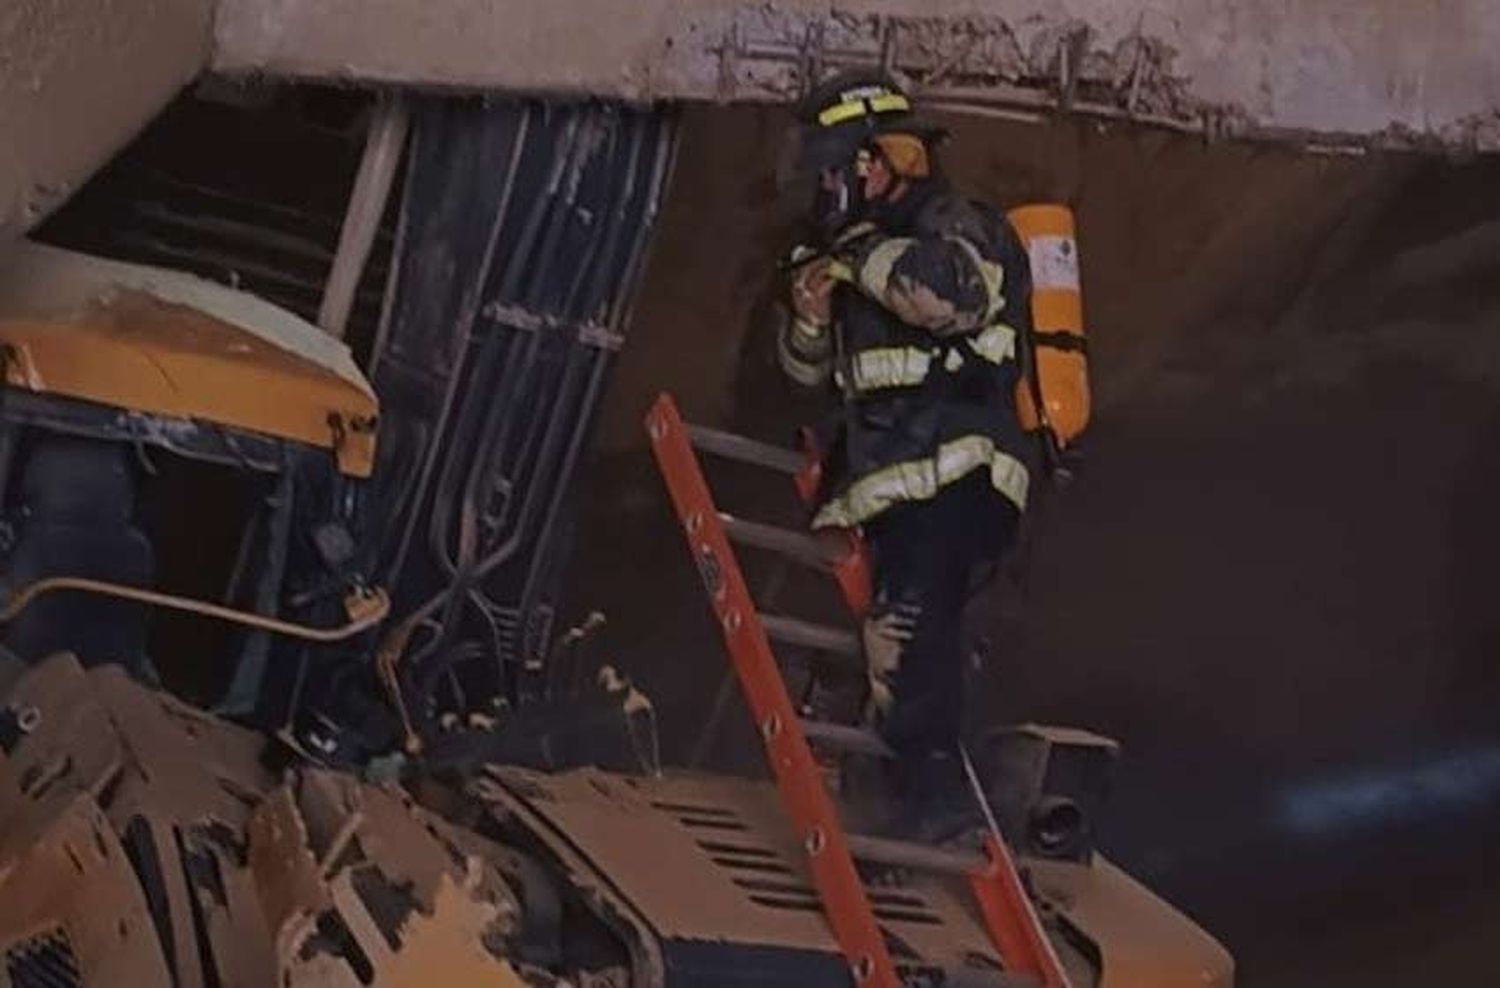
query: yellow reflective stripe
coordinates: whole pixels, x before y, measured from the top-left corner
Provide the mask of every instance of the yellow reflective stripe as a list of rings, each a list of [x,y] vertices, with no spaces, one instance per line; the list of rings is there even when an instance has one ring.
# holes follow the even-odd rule
[[[897,503],[930,500],[942,489],[982,467],[988,467],[992,486],[1020,509],[1025,510],[1030,477],[1023,463],[997,447],[993,440],[983,436],[968,435],[941,445],[935,457],[894,464],[860,478],[840,497],[823,506],[813,520],[813,527],[852,527],[873,518]]]
[[[899,348],[880,348],[861,351],[854,355],[852,362],[854,385],[856,391],[866,391],[892,387],[910,386],[922,383],[928,375],[933,355],[928,351],[912,347]]]
[[[968,345],[974,353],[993,364],[999,365],[1007,359],[1014,359],[1016,354],[1017,332],[1011,327],[1003,323],[997,323],[987,328],[981,333],[968,340]]]
[[[984,284],[986,293],[986,308],[983,318],[984,323],[994,319],[1004,307],[1005,301],[1002,291],[1004,283],[1004,271],[1003,266],[984,257],[978,249],[967,240],[959,237],[948,237],[947,239],[964,251],[974,265]]]
[[[819,327],[795,315],[789,327],[783,326],[777,337],[777,355],[784,373],[796,383],[808,387],[815,387],[827,380],[833,365],[833,354],[826,327]]]
[[[846,101],[824,109],[818,114],[818,123],[823,126],[831,126],[864,116],[868,113],[904,112],[910,110],[910,102],[905,96],[893,93]]]
[[[855,391],[862,392],[894,387],[914,386],[924,382],[931,370],[935,351],[912,347],[891,347],[862,350],[854,355],[851,362]],[[996,366],[1016,356],[1017,332],[1006,324],[996,324],[966,341],[970,351]],[[962,367],[963,359],[959,349],[950,349],[943,367],[950,372],[955,372]]]
[[[870,108],[874,113],[897,112],[902,112],[910,110],[910,102],[905,96],[895,93],[874,97],[869,100]]]
[[[892,387],[917,385],[925,381],[931,369],[935,351],[912,347],[864,349],[853,356],[852,365],[855,389],[860,391]],[[971,352],[992,364],[998,365],[1009,359],[1014,359],[1016,352],[1017,332],[1006,324],[996,324],[966,341]],[[962,367],[963,359],[959,350],[950,348],[944,367],[952,373]]]
[[[903,253],[916,242],[910,238],[889,238],[881,242],[868,253],[858,272],[858,283],[863,290],[877,300],[885,299],[894,264]]]

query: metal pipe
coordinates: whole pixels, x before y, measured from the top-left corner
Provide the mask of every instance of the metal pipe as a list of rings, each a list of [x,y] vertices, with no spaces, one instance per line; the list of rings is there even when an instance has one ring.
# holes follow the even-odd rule
[[[535,602],[540,569],[552,556],[547,550],[555,523],[591,425],[605,374],[611,362],[607,353],[600,353],[595,359],[586,388],[577,407],[573,433],[558,469],[553,494],[522,589],[521,612],[525,614]],[[607,295],[611,275],[631,206],[634,202],[646,127],[634,127],[624,176],[618,186],[614,208],[607,211],[609,223],[602,237],[591,243],[591,254],[598,254],[582,307],[574,312],[580,320],[590,320]],[[649,225],[636,227],[637,240],[649,237]],[[575,302],[578,285],[576,281],[568,301]],[[575,349],[584,345],[575,339],[568,345]],[[565,393],[560,387],[557,402],[564,400]],[[632,119],[626,114],[621,123]]]
[[[590,430],[593,418],[592,414],[602,387],[605,374],[610,362],[608,353],[601,351],[596,354],[582,399],[576,411],[572,433],[555,477],[551,497],[537,541],[538,551],[534,553],[522,592],[521,610],[524,615],[534,602],[536,582],[542,563],[551,559],[547,548],[561,508],[569,491],[569,483],[582,450],[583,443]],[[574,352],[581,348],[580,344],[574,343]]]
[[[506,542],[490,554],[475,567],[472,573],[473,580],[479,580],[508,560],[520,546],[519,525],[517,530]],[[643,217],[642,231],[649,229],[659,198],[660,189],[653,189],[652,199],[648,201],[648,214]],[[638,262],[641,252],[641,241],[647,239],[643,232],[636,245],[634,261]],[[570,444],[575,446],[581,443],[581,437],[575,429],[575,435]],[[660,166],[653,177],[654,181],[664,175]],[[630,287],[628,283],[621,286],[621,293],[628,293]],[[594,388],[599,387],[599,379],[603,375],[596,375]],[[607,361],[600,361],[601,365],[607,365]]]
[[[531,112],[523,110],[518,123],[509,162],[505,172],[505,182],[495,213],[495,221],[491,229],[476,277],[463,300],[456,324],[461,328],[463,349],[467,348],[473,328],[505,215],[508,211],[515,185],[518,167],[532,118]],[[461,370],[455,370],[448,380],[438,418],[432,431],[430,444],[424,455],[421,470],[414,488],[405,524],[387,573],[387,583],[396,586],[419,521],[421,504],[425,497],[442,448],[442,440],[452,413],[462,375]]]
[[[268,512],[266,546],[255,594],[255,611],[262,615],[275,616],[278,612],[285,576],[296,491],[296,465],[291,452],[283,452],[282,468],[274,490],[266,499],[264,510]],[[254,631],[245,640],[229,687],[219,705],[220,712],[227,714],[249,713],[260,700],[261,688],[271,648],[269,637],[262,631]]]
[[[117,598],[196,614],[308,641],[326,643],[343,641],[381,623],[389,613],[389,598],[382,589],[369,590],[366,605],[344,625],[332,628],[313,627],[195,599],[107,581],[76,577],[59,576],[45,578],[26,585],[10,597],[0,609],[0,625],[8,624],[42,595],[62,591],[76,591]]]
[[[636,286],[644,271],[649,231],[653,230],[660,210],[661,201],[674,175],[679,143],[676,117],[663,115],[658,138],[658,153],[649,188],[649,197],[641,214],[638,225],[643,234],[635,239],[607,319],[607,325],[617,330],[626,324],[633,309]]]
[[[397,227],[386,274],[377,326],[367,362],[366,373],[371,380],[375,378],[389,338],[390,325],[394,314],[400,275],[410,220],[405,204],[410,200],[417,168],[408,166],[401,195],[403,207],[398,210]],[[412,131],[410,139],[411,159],[415,160],[419,153],[420,130]]]
[[[408,106],[400,94],[389,94],[378,101],[341,230],[339,241],[320,306],[318,325],[335,338],[343,338],[357,288],[387,204],[392,183],[399,164],[409,128],[410,116]]]
[[[482,474],[463,447],[455,448],[450,455],[470,462],[470,473],[460,502],[459,535],[450,588],[462,592],[449,594],[441,620],[440,645],[455,626],[459,609],[480,577],[473,572],[477,547],[477,503],[480,486],[491,470],[499,471],[516,417],[510,410],[517,407],[545,341],[546,327],[534,328],[522,361],[506,360],[489,419],[499,427],[499,436],[486,436],[480,457],[496,456],[493,467],[486,462]],[[585,114],[571,116],[553,152],[558,156],[548,182],[547,193],[537,201],[528,220],[526,231],[504,270],[498,299],[505,302],[519,286],[526,259],[530,259],[532,243],[541,235],[538,270],[524,292],[519,293],[524,304],[536,304],[540,295],[539,283],[562,238],[568,215],[574,206],[579,179],[589,157],[589,144],[582,132],[589,122]],[[540,496],[536,483],[528,484],[520,518],[499,551],[512,554],[523,544],[525,531]],[[555,404],[548,419],[541,458],[544,463],[554,443],[554,433],[560,423],[559,409]],[[517,455],[518,464],[525,465],[529,450],[539,434],[541,422],[535,419]],[[431,532],[438,555],[445,556],[436,525]],[[513,500],[507,496],[500,531],[511,512]],[[547,211],[554,214],[542,232]],[[434,506],[450,516],[452,511],[441,506]],[[573,373],[570,359],[564,375]]]
[[[547,200],[551,201],[560,190],[566,190],[561,205],[548,228],[539,248],[537,284],[549,265],[561,239],[568,212],[575,204],[577,177],[587,163],[587,141],[580,138],[583,120],[575,116],[570,122],[557,167],[549,183]],[[519,416],[509,413],[516,407],[530,379],[545,340],[545,326],[535,330],[525,355],[518,368],[507,367],[507,375],[496,389],[497,403],[505,405],[506,414],[500,422],[501,430],[493,443],[501,455],[510,446],[512,431]],[[506,300],[519,287],[520,259],[528,252],[517,251],[501,297]],[[526,454],[539,436],[540,419],[534,419],[517,454],[518,466],[526,462]],[[504,532],[511,516],[513,499],[507,497],[497,524],[497,537]],[[521,296],[523,304],[535,304],[539,291],[533,283]],[[508,537],[505,543],[513,553],[520,543],[518,537]],[[504,459],[498,458],[490,469],[499,473]],[[528,246],[540,230],[539,222],[527,241]],[[549,421],[547,428],[549,436],[554,425]]]
[[[395,669],[413,632],[447,605],[469,596],[469,590],[511,559],[526,541],[526,534],[541,503],[534,481],[519,506],[509,499],[499,518],[499,530],[506,536],[501,544],[468,565],[461,566],[459,577],[424,601],[387,635],[377,652],[377,667],[399,706],[404,706]],[[588,374],[583,406],[575,412],[571,429],[558,430],[561,420],[557,407],[547,419],[540,450],[531,456],[536,434],[529,435],[517,455],[517,469],[529,469],[535,474],[561,473],[555,479],[560,485],[580,452],[591,416],[589,406],[595,403],[602,386],[603,372],[610,362],[607,354],[600,354]],[[677,145],[675,122],[669,118],[659,120],[655,160],[644,205],[635,227],[640,231],[619,274],[618,289],[608,304],[607,323],[614,327],[628,316],[630,290],[642,271],[648,230],[658,214],[662,190],[672,169]],[[499,295],[502,302],[514,298],[521,281],[521,251],[508,264]],[[531,257],[534,279],[521,299],[535,298],[542,275],[551,268],[549,256]],[[564,395],[572,392],[576,377],[576,348],[572,346],[557,389]],[[604,285],[591,282],[581,296],[564,299],[565,308],[573,309],[580,301],[589,307],[605,301],[594,293]],[[557,518],[558,498],[552,498],[547,505],[542,535],[547,537]],[[557,244],[550,234],[538,254],[548,255]],[[535,355],[532,360],[521,360],[523,377],[529,377]],[[502,404],[515,397],[513,386],[499,396]],[[557,458],[559,438],[567,434],[561,461]],[[419,745],[408,719],[408,743]],[[531,241],[539,230],[529,230],[521,239]],[[555,184],[544,195],[550,198],[559,191]],[[554,183],[560,176],[555,171],[551,177]],[[587,162],[575,161],[577,169]],[[520,518],[513,517],[518,506]],[[535,571],[528,575],[534,583]],[[568,189],[571,204],[573,188]],[[625,202],[634,197],[627,193]]]

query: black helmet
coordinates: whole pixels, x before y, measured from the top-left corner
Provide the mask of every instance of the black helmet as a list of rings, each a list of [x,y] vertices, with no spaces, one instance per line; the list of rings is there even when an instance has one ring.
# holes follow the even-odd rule
[[[842,167],[873,136],[884,133],[905,133],[920,137],[930,144],[938,142],[947,132],[923,118],[913,110],[910,97],[895,80],[885,73],[874,69],[857,69],[839,73],[819,85],[797,106],[798,124],[792,147],[783,159],[782,178],[794,181],[825,169]]]

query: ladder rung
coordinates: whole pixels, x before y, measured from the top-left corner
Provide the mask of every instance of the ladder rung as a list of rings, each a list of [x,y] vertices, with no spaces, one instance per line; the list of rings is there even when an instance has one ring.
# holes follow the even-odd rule
[[[794,618],[761,613],[758,617],[768,637],[777,641],[856,659],[863,655],[858,637],[851,632]]]
[[[720,518],[730,539],[739,543],[770,551],[793,558],[808,565],[828,569],[841,558],[840,551],[806,533],[742,519],[720,512]]]
[[[685,429],[690,442],[694,447],[721,457],[736,460],[794,475],[800,472],[806,465],[804,457],[796,451],[750,439],[742,436],[702,426],[686,424]]]
[[[1048,988],[1070,988],[1068,978],[1031,903],[1015,865],[997,834],[987,838],[982,856],[889,839],[856,836],[814,845],[813,838],[842,834],[843,826],[807,746],[809,734],[802,730],[768,730],[763,733],[768,764],[795,830],[808,835],[808,866],[828,923],[861,988],[899,988],[901,980],[853,859],[966,877],[1007,974],[1035,976]],[[700,569],[755,720],[765,725],[790,724],[797,719],[768,638],[806,646],[826,654],[858,658],[862,652],[857,634],[788,617],[759,615],[760,629],[739,620],[755,610],[726,530],[734,520],[719,516],[693,448],[802,477],[804,463],[798,453],[707,428],[685,426],[670,395],[662,394],[645,419],[654,454],[694,553],[711,557]],[[858,565],[835,564],[833,570],[853,609],[862,613],[864,597],[844,585],[863,573],[863,555],[848,557]],[[850,742],[853,734],[814,727],[811,732]],[[767,527],[739,529],[784,543],[786,532],[767,536]],[[745,625],[755,634],[736,634]]]
[[[976,852],[955,851],[912,842],[851,834],[846,838],[851,855],[858,860],[921,871],[966,876],[982,871],[989,865],[985,858]]]
[[[878,733],[864,728],[819,721],[802,720],[801,724],[805,737],[810,741],[844,752],[887,758],[894,757],[894,752]]]

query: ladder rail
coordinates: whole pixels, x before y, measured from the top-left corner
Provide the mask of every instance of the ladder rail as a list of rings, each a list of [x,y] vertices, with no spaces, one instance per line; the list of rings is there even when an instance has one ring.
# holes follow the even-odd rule
[[[1046,935],[1010,854],[999,837],[993,833],[986,836],[984,846],[985,864],[969,873],[969,882],[987,929],[1003,960],[1016,971],[1038,976],[1045,988],[1072,988],[1060,958]]]
[[[856,617],[868,606],[868,572],[862,545],[850,532],[851,553],[826,561],[788,533],[719,513],[703,475],[694,448],[797,475],[798,459],[794,453],[731,434],[684,423],[670,394],[661,393],[645,420],[654,453],[763,742],[776,786],[804,848],[825,915],[859,988],[900,988],[901,984],[854,861],[858,858],[966,877],[988,933],[1008,971],[1036,978],[1044,988],[1072,988],[1064,968],[1045,931],[1001,835],[992,828],[980,856],[845,833],[808,744],[809,738],[884,758],[891,754],[879,737],[856,728],[802,721],[797,715],[770,644],[773,637],[846,653],[859,642],[795,619],[758,613],[731,546],[731,535],[751,544],[808,556],[830,567]]]
[[[900,980],[867,897],[834,806],[804,736],[799,721],[705,481],[678,410],[670,396],[662,394],[647,415],[647,428],[656,458],[711,602],[727,647],[761,735],[775,782],[805,850],[812,876],[834,936],[849,963],[855,984],[863,988],[902,988]]]

